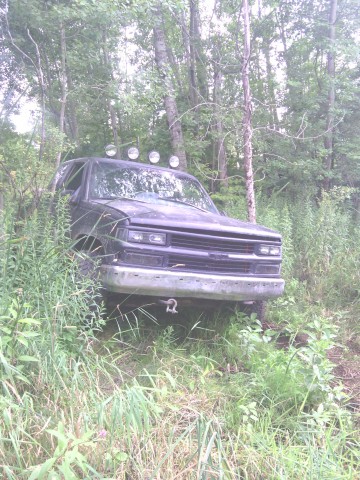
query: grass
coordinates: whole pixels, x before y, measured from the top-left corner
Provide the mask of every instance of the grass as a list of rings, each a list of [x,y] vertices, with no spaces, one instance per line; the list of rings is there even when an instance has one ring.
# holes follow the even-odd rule
[[[328,275],[323,285],[318,272],[307,271],[306,281],[292,274],[298,262],[295,245],[299,250],[308,246],[295,241],[289,216],[271,216],[274,226],[280,217],[291,239],[287,243],[287,287],[285,295],[271,305],[267,325],[261,325],[255,317],[249,318],[238,312],[220,311],[210,314],[194,311],[164,318],[162,313],[138,309],[121,320],[109,320],[105,326],[98,305],[93,300],[96,284],[86,279],[78,280],[67,234],[66,210],[60,208],[57,216],[49,219],[42,211],[19,224],[14,224],[11,214],[4,219],[4,237],[0,247],[0,265],[3,283],[0,296],[0,473],[5,479],[107,479],[142,480],[317,479],[356,479],[360,477],[360,446],[356,415],[348,408],[346,395],[336,383],[328,351],[340,340],[354,339],[358,307],[355,300],[356,272],[345,281],[352,286],[351,295],[345,294],[346,302],[318,300],[325,284],[335,288],[339,281],[339,260],[344,245],[333,245],[333,255],[324,266]],[[321,254],[313,247],[307,258]],[[333,226],[336,222],[333,215],[327,215]],[[311,231],[304,218],[303,229]],[[325,214],[317,213],[323,223]],[[349,262],[356,257],[353,249]]]
[[[210,329],[190,330],[191,335],[181,336],[176,325],[154,332],[150,338],[147,334],[149,326],[140,322],[137,338],[131,330],[104,341],[101,352],[88,350],[90,355],[63,365],[63,375],[45,386],[40,374],[35,380],[33,387],[37,394],[23,392],[17,399],[10,393],[4,397],[1,431],[4,473],[10,478],[65,478],[112,478],[116,479],[171,478],[192,479],[229,478],[357,478],[359,445],[350,415],[340,403],[331,399],[332,389],[323,389],[323,382],[316,383],[316,395],[304,387],[310,367],[303,373],[304,365],[291,352],[278,351],[270,342],[262,343],[246,336],[246,342],[254,342],[254,349],[248,348],[233,359],[235,334],[242,336],[242,329],[230,324],[222,336]],[[286,368],[290,363],[292,375],[288,380]],[[231,358],[231,368],[237,361],[237,368],[234,372],[227,365]],[[47,472],[43,475],[35,466],[39,464]],[[255,337],[262,334],[256,329],[251,333]]]

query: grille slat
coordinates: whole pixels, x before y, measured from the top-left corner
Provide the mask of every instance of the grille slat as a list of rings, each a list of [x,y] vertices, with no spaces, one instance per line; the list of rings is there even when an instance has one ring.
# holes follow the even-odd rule
[[[209,258],[185,257],[178,255],[170,255],[168,261],[168,267],[181,271],[188,271],[221,273],[238,274],[248,274],[251,270],[251,263],[246,261],[222,260],[216,260]]]
[[[191,250],[211,251],[240,254],[250,254],[254,253],[254,248],[255,244],[248,241],[236,241],[224,238],[207,238],[203,236],[200,237],[172,234],[171,239],[171,246],[175,247],[193,249]]]

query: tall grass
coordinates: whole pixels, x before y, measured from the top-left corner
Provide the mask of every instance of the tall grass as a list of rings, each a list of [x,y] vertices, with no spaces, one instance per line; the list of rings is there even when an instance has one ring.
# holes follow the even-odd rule
[[[353,213],[348,202],[349,192],[345,189],[335,188],[328,193],[324,192],[318,205],[308,198],[293,203],[281,198],[267,199],[260,197],[258,202],[259,222],[278,230],[283,234],[284,246],[284,275],[287,280],[295,279],[304,285],[308,291],[312,302],[318,302],[329,308],[340,308],[358,301],[360,294],[360,245],[358,241],[360,226],[354,223]]]
[[[60,205],[56,215],[48,215],[48,206],[41,207],[32,215],[15,223],[10,211],[5,217],[0,247],[1,290],[0,300],[0,473],[5,479],[71,479],[100,478],[132,480],[155,479],[209,480],[220,479],[359,479],[359,438],[356,425],[346,405],[346,396],[335,380],[327,352],[337,341],[337,330],[326,314],[325,306],[339,308],[347,302],[355,302],[358,292],[358,273],[351,263],[358,259],[357,233],[338,194],[326,196],[317,208],[309,203],[299,207],[276,200],[272,202],[259,200],[259,221],[279,230],[284,234],[286,295],[273,304],[267,329],[254,318],[247,318],[242,313],[192,316],[185,312],[164,328],[155,324],[149,314],[135,318],[135,325],[117,322],[121,331],[109,338],[97,334],[104,326],[102,313],[95,300],[97,285],[77,275],[68,233],[69,224],[66,209]],[[308,340],[298,346],[297,339],[300,328]],[[282,330],[270,327],[277,320]]]

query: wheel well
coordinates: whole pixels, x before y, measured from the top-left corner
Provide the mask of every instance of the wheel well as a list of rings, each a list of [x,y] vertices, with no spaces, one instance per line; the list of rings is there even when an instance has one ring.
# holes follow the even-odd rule
[[[74,245],[74,250],[77,251],[84,250],[92,252],[96,252],[96,254],[101,255],[105,254],[104,253],[103,245],[102,244],[96,237],[83,235],[77,238]]]

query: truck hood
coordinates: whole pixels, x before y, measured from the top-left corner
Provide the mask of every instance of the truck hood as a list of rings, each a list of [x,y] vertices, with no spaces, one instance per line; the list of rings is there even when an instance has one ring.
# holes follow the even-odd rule
[[[260,225],[249,223],[225,216],[208,212],[205,212],[193,207],[179,204],[175,204],[170,206],[166,205],[147,203],[134,200],[93,200],[92,202],[96,204],[106,205],[113,215],[117,212],[120,218],[126,217],[131,225],[137,226],[150,227],[188,231],[190,230],[215,231],[264,237],[263,236],[275,239],[280,240],[281,236],[279,233]]]

